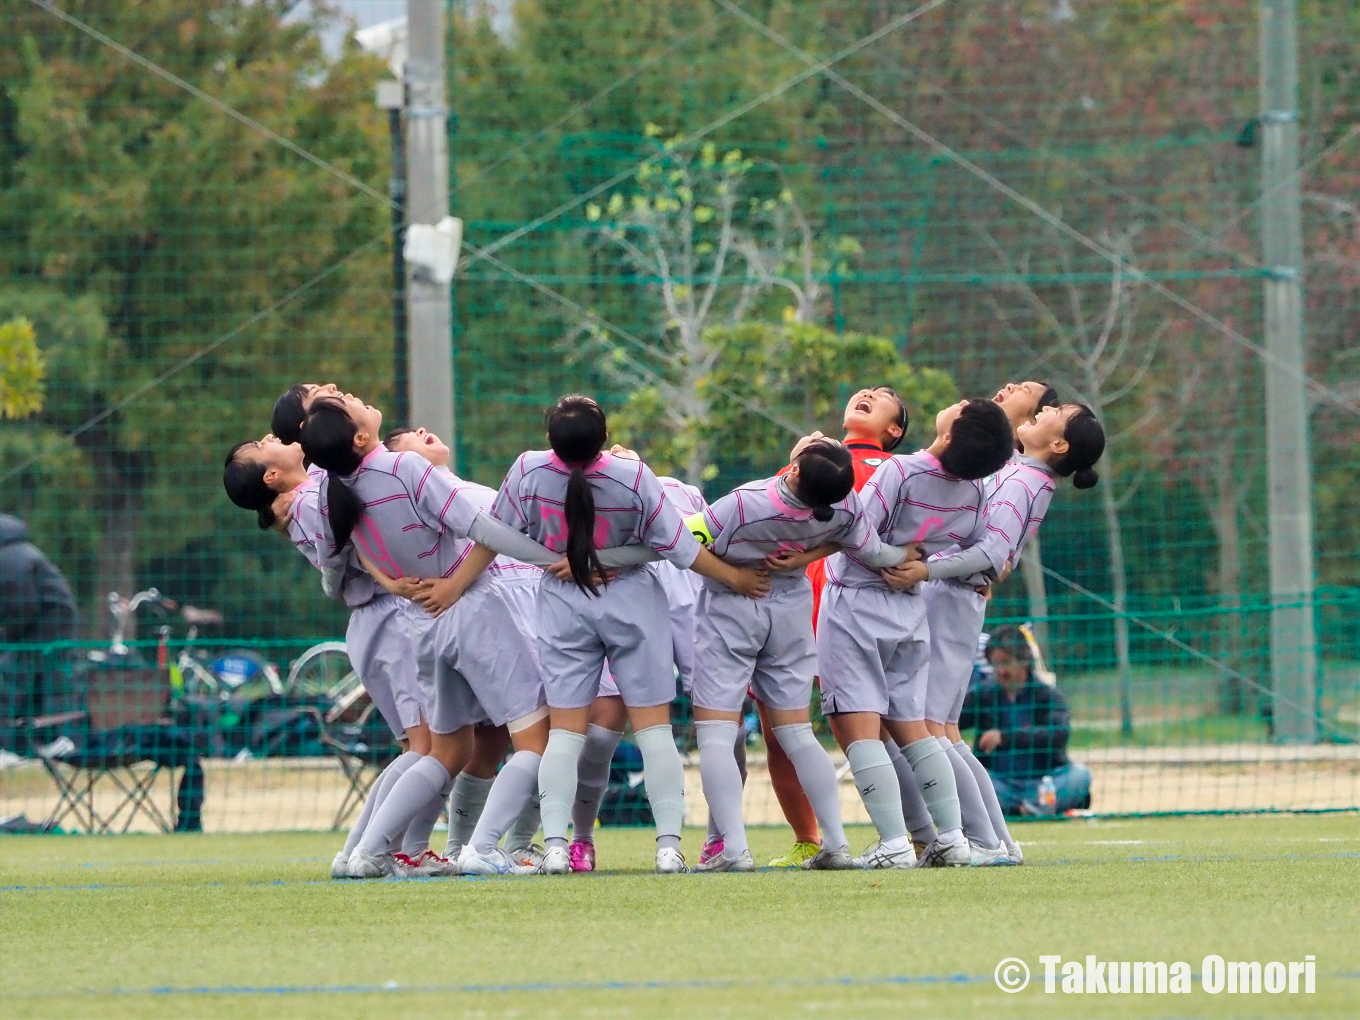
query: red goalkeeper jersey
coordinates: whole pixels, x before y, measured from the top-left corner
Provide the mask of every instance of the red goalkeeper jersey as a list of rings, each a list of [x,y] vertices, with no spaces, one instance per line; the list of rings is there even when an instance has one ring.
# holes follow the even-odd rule
[[[853,458],[855,475],[854,488],[858,493],[889,456],[878,443],[857,439],[845,442]],[[812,584],[813,594],[813,624],[815,629],[820,607],[823,588],[826,582],[826,557],[809,565],[806,572]]]

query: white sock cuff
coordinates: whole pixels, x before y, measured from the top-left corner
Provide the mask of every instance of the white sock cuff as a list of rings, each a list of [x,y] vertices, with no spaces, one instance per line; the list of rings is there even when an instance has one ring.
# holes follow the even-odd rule
[[[940,736],[935,738],[946,753],[954,746],[952,741],[946,736]]]
[[[531,770],[536,773],[540,765],[542,756],[538,753],[527,750],[518,750],[512,755],[503,768],[515,767]]]
[[[461,772],[455,779],[455,790],[467,793],[488,792],[494,783],[494,778],[485,778],[472,775],[466,772]]]
[[[922,762],[936,755],[946,753],[944,748],[935,737],[926,737],[906,745],[902,747],[902,751],[914,769]]]
[[[866,739],[851,743],[846,749],[846,754],[852,770],[857,773],[865,769],[885,765],[891,767],[891,762],[883,742],[877,739],[871,740]]]
[[[707,745],[724,743],[730,748],[734,745],[738,723],[728,720],[697,720],[695,724],[697,742],[701,748]]]
[[[565,729],[552,729],[549,734],[548,745],[544,752],[545,756],[550,752],[571,754],[575,758],[579,757],[580,752],[586,743],[586,735]]]
[[[968,753],[972,753],[968,745],[965,741],[959,740],[961,741],[952,742],[951,746],[958,752],[961,754]]]
[[[635,731],[635,741],[640,750],[645,754],[649,744],[658,749],[663,740],[674,749],[674,742],[672,726],[668,723],[647,727],[639,731]]]
[[[811,722],[780,725],[772,727],[772,732],[783,750],[787,753],[797,748],[812,745],[819,745],[811,724]]]
[[[451,791],[454,779],[438,759],[432,756],[422,756],[422,760],[412,766],[411,771],[418,771],[423,776],[427,776],[436,783],[438,788],[445,791],[445,796]]]

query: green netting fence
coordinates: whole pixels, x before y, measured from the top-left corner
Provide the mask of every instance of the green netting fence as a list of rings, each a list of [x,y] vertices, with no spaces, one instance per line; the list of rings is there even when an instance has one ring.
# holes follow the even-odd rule
[[[1073,715],[1071,754],[1092,768],[1096,812],[1360,808],[1360,456],[1355,323],[1360,270],[1360,89],[1352,68],[1359,16],[1349,4],[1299,2],[1301,174],[1307,372],[1327,398],[1311,405],[1316,635],[1316,743],[1296,748],[1274,741],[1262,362],[1245,343],[1263,337],[1257,5],[1239,0],[951,0],[913,5],[794,0],[730,3],[517,0],[512,4],[450,3],[447,42],[451,211],[465,222],[464,261],[453,285],[457,470],[494,486],[519,451],[541,445],[541,410],[563,391],[591,392],[608,406],[614,431],[659,469],[701,483],[710,498],[777,469],[796,434],[838,429],[845,398],[860,385],[890,379],[908,396],[916,441],[941,403],[1035,377],[1098,407],[1112,438],[1096,491],[1061,490],[1026,565],[995,593],[987,625],[1032,620]],[[334,699],[285,689],[290,668],[311,646],[343,637],[345,618],[303,559],[224,498],[219,468],[230,445],[265,433],[273,399],[294,381],[335,382],[387,410],[393,407],[391,140],[372,90],[393,71],[350,34],[391,7],[352,0],[329,11],[277,1],[4,2],[12,45],[0,50],[0,510],[17,516],[71,584],[77,615],[65,652],[6,618],[0,813],[46,818],[59,788],[35,749],[86,731],[28,733],[35,675],[51,687],[52,712],[86,712],[92,676],[109,663],[108,593],[147,590],[221,614],[194,639],[200,667],[245,648],[264,678],[238,706],[227,695],[197,710],[182,614],[143,615],[127,635],[138,656],[134,714],[171,719],[202,766],[207,828],[325,827],[342,822],[354,759],[320,739]],[[754,743],[749,819],[778,821]],[[377,760],[391,748],[376,727],[339,736]],[[279,735],[252,743],[249,730],[272,711]],[[178,779],[180,761],[154,780],[161,805]],[[693,819],[704,814],[697,779],[688,785]]]

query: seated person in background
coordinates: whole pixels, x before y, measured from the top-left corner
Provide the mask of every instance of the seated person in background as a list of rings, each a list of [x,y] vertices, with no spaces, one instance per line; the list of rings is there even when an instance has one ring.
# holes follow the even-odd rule
[[[1039,787],[1044,776],[1051,776],[1056,792],[1056,813],[1090,806],[1091,773],[1085,766],[1069,761],[1066,750],[1070,734],[1070,714],[1062,694],[1033,677],[1031,647],[1017,627],[1000,627],[989,640],[987,655],[994,677],[966,694],[959,725],[962,730],[977,729],[975,754],[991,776],[1003,811],[1008,814],[1039,814]]]

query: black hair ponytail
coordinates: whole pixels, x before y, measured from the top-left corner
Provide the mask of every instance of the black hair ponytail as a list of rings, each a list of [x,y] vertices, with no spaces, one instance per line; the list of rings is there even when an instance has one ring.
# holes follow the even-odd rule
[[[603,573],[594,541],[596,511],[592,491],[584,469],[598,457],[607,439],[607,425],[604,413],[593,399],[579,395],[569,395],[561,398],[547,414],[547,428],[550,445],[554,453],[569,469],[564,511],[567,529],[566,556],[574,582],[582,590],[598,596],[598,590],[592,580],[592,573]]]
[[[798,468],[795,491],[800,500],[812,508],[814,519],[824,522],[830,521],[834,515],[833,504],[838,503],[848,496],[854,485],[853,459],[847,447],[842,443],[830,440],[818,440],[805,447],[796,460]]]
[[[277,399],[272,409],[271,428],[273,435],[285,444],[291,444],[299,441],[302,423],[306,415],[304,401],[308,391],[308,384],[299,383],[292,386]]]
[[[1055,473],[1060,477],[1072,476],[1074,487],[1078,489],[1088,489],[1096,486],[1099,479],[1094,467],[1102,455],[1106,444],[1106,439],[1103,427],[1090,407],[1078,403],[1078,409],[1067,422],[1064,437],[1068,444],[1068,451],[1052,466]]]
[[[338,400],[323,398],[313,402],[300,431],[299,437],[305,457],[328,472],[326,493],[329,518],[334,541],[334,550],[337,554],[349,543],[353,530],[364,514],[364,505],[357,495],[341,478],[359,469],[362,458],[354,446],[354,438],[358,430],[344,405]]]
[[[241,450],[251,445],[248,441],[234,445],[228,454],[224,465],[223,484],[230,500],[239,507],[257,512],[257,525],[263,530],[271,529],[277,521],[271,506],[278,494],[264,482],[265,465],[257,461],[237,460]]]

